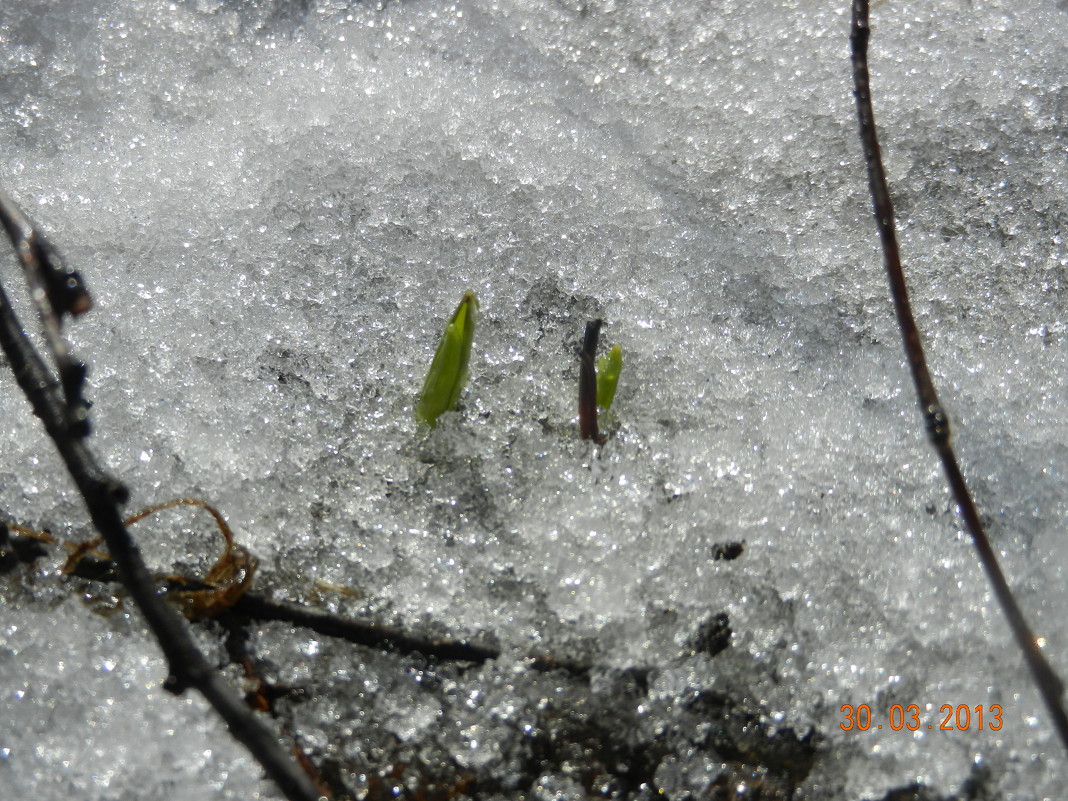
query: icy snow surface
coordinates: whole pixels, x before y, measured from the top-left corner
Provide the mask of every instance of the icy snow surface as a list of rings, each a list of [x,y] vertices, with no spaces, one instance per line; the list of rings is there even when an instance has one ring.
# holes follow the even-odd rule
[[[938,797],[973,791],[995,800],[1058,797],[1068,768],[923,439],[875,241],[852,105],[846,0],[389,2],[190,0],[5,0],[0,6],[0,181],[86,277],[98,305],[71,333],[91,369],[95,448],[132,491],[131,509],[187,494],[217,503],[262,564],[257,590],[415,629],[500,643],[502,659],[466,668],[362,649],[278,624],[254,625],[252,645],[273,679],[305,690],[283,704],[284,722],[339,786],[374,795],[384,782],[413,793],[437,775],[448,792],[505,798],[667,797],[799,787],[801,799],[878,799],[920,781]],[[873,9],[873,90],[916,308],[965,470],[1018,595],[1062,675],[1067,674],[1068,412],[1065,224],[1068,6],[1064,1],[888,0]],[[59,576],[59,555],[3,576],[0,621],[0,794],[8,799],[276,798],[274,790],[198,698],[173,699],[159,687],[166,668],[135,613],[102,615],[100,592]],[[0,381],[0,508],[8,518],[76,538],[88,537],[84,509],[9,376]],[[464,406],[430,434],[417,430],[411,411],[443,322],[469,287],[483,308]],[[604,344],[622,343],[625,368],[603,448],[577,440],[575,341],[593,316],[605,318]],[[205,563],[211,529],[193,514],[171,513],[134,529],[152,565]],[[843,732],[842,704],[867,704],[884,725],[892,705],[917,704],[934,730]],[[1003,706],[1001,730],[938,731],[941,705]],[[536,672],[522,657],[539,650],[598,664],[589,680]],[[790,775],[771,742],[794,743],[814,726],[815,757]],[[699,642],[721,611],[734,631],[730,649],[712,658]],[[197,637],[224,664],[219,630],[201,625]],[[745,542],[740,559],[715,560],[716,544]],[[6,256],[5,285],[20,281],[13,257]],[[623,669],[651,668],[646,686]],[[709,713],[724,696],[734,711]]]

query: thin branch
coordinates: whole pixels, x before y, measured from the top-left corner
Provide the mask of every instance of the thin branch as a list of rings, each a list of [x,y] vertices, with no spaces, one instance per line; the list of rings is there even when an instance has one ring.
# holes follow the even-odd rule
[[[91,298],[79,273],[64,264],[58,253],[45,238],[38,234],[32,222],[6,194],[0,191],[0,221],[14,244],[42,324],[49,347],[53,354],[67,404],[67,422],[73,436],[85,437],[89,434],[88,415],[89,405],[81,395],[86,373],[86,367],[74,357],[62,333],[62,319],[64,315],[80,316],[92,308]]]
[[[253,619],[286,622],[313,630],[321,634],[366,646],[406,653],[418,653],[427,657],[450,661],[481,663],[499,658],[502,654],[501,649],[495,646],[462,640],[431,638],[396,627],[365,621],[346,619],[296,603],[271,600],[257,593],[249,592],[234,604],[233,611]],[[535,654],[530,656],[534,668],[538,670],[561,670],[573,675],[588,675],[591,669],[589,664],[545,654]],[[645,674],[647,669],[637,668],[635,672]]]
[[[949,485],[987,576],[1063,744],[1068,750],[1068,720],[1063,701],[1063,683],[1050,666],[1014,597],[983,527],[952,447],[948,418],[939,401],[927,366],[918,328],[912,313],[896,237],[894,213],[881,157],[871,99],[867,52],[870,33],[868,0],[853,0],[850,42],[861,140],[864,151],[875,217],[899,327],[928,436],[942,463]]]
[[[347,618],[297,602],[274,600],[254,591],[248,591],[219,614],[221,618],[231,613],[238,618],[263,622],[282,622],[309,629],[321,635],[367,647],[404,654],[418,654],[435,660],[480,664],[500,658],[503,651],[494,645],[464,640],[426,636],[397,626],[386,625],[369,620]],[[46,554],[45,545],[70,547],[65,543],[21,525],[5,525],[0,512],[0,575],[17,563],[31,563]],[[91,581],[108,582],[117,580],[116,565],[106,554],[92,549],[81,554],[69,567],[70,574]],[[541,671],[560,670],[576,677],[588,676],[595,666],[588,663],[544,653],[527,654],[533,669]],[[184,579],[177,584],[172,577],[163,581],[169,595],[212,590],[211,584]],[[650,668],[636,667],[631,672],[637,676],[646,676]]]
[[[125,527],[118,507],[128,495],[122,486],[105,474],[83,442],[87,427],[79,424],[80,378],[75,383],[62,374],[64,359],[76,363],[69,353],[55,352],[63,386],[62,391],[28,338],[0,284],[0,343],[18,382],[54,442],[86,504],[95,527],[103,537],[124,584],[142,612],[167,659],[170,673],[166,687],[177,694],[190,687],[199,691],[226,722],[233,736],[245,745],[290,801],[316,801],[320,796],[309,779],[283,749],[274,734],[255,717],[242,700],[213,669],[194,644],[186,624],[177,611],[163,599],[137,548]],[[28,274],[45,275],[53,268],[53,250],[6,195],[0,205],[0,217]],[[50,306],[43,311],[46,329],[64,314],[83,310],[77,293],[57,307],[55,294],[41,289]],[[54,348],[52,333],[47,338]],[[31,279],[31,291],[38,294]]]

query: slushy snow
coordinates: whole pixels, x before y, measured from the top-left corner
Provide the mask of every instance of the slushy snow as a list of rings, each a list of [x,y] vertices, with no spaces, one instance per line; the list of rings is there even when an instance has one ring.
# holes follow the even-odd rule
[[[251,646],[275,681],[304,691],[282,702],[280,727],[351,793],[416,792],[425,781],[488,798],[693,797],[754,797],[763,776],[738,776],[743,758],[717,745],[712,697],[734,698],[768,737],[810,737],[816,754],[795,798],[876,800],[920,782],[938,799],[958,793],[1014,801],[1059,797],[1066,759],[989,590],[922,431],[875,239],[851,92],[848,3],[730,1],[365,3],[330,0],[104,0],[82,4],[21,0],[0,5],[0,182],[87,280],[97,307],[70,329],[77,353],[89,363],[95,450],[132,492],[131,511],[179,496],[200,496],[224,510],[240,541],[261,559],[257,591],[449,636],[500,643],[502,659],[465,669],[363,649],[274,622],[251,627]],[[1055,668],[1067,676],[1068,406],[1067,221],[1068,4],[894,0],[873,9],[872,88],[915,308],[965,472],[1010,579]],[[57,554],[4,576],[0,594],[0,795],[41,801],[279,797],[200,698],[168,696],[162,657],[128,602],[110,615],[65,577]],[[75,539],[90,537],[83,505],[10,375],[0,381],[0,507],[7,518]],[[411,413],[442,326],[467,288],[478,293],[481,315],[463,407],[423,432]],[[577,340],[592,317],[603,317],[602,345],[622,344],[624,367],[603,448],[576,437]],[[207,565],[218,546],[207,520],[174,511],[133,529],[153,566]],[[538,650],[598,664],[588,681],[537,672],[522,657]],[[695,645],[719,612],[730,618],[731,646],[715,657]],[[28,326],[33,322],[13,254],[2,274]],[[918,705],[923,726],[914,733],[889,727],[890,707]],[[871,707],[872,729],[843,732],[843,705]],[[939,731],[943,705],[973,709],[966,731]],[[236,682],[217,627],[197,637]],[[715,559],[717,544],[745,542],[738,560]],[[608,764],[645,754],[640,773]]]

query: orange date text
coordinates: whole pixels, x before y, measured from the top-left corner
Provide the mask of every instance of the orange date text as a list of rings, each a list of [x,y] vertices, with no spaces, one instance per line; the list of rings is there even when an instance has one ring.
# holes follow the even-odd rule
[[[884,719],[877,719],[868,704],[843,704],[840,709],[843,717],[839,727],[844,731],[862,731],[889,729],[895,731],[905,730],[914,732],[922,730],[959,731],[1001,730],[1003,709],[997,704],[968,706],[964,704],[957,705],[945,704],[940,706],[937,716],[925,718],[923,709],[917,704],[889,706]]]

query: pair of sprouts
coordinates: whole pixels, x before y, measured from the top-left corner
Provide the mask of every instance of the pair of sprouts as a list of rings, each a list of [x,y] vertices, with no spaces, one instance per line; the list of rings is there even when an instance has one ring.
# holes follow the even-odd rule
[[[418,422],[434,427],[441,414],[456,408],[466,381],[479,307],[475,294],[468,289],[464,294],[457,308],[448,322],[440,339],[415,409],[415,416]],[[622,365],[622,351],[620,345],[614,345],[605,356],[594,363],[602,320],[588,322],[580,355],[579,404],[579,427],[581,437],[601,442],[597,422],[598,407],[606,411],[610,408],[615,394]]]

